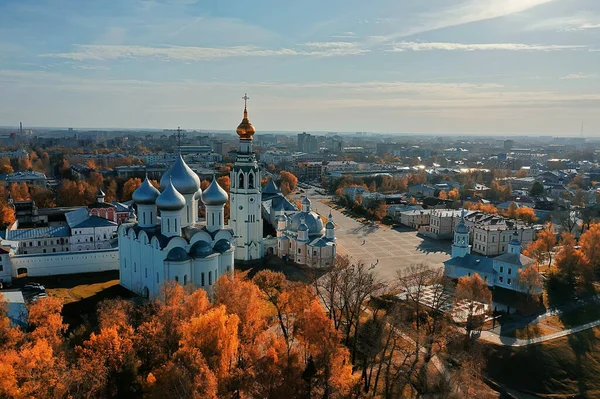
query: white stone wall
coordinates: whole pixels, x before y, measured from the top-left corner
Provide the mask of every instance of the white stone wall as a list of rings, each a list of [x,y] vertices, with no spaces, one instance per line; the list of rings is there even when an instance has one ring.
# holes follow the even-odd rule
[[[13,255],[10,260],[12,271],[12,276],[16,278],[19,269],[26,268],[28,276],[42,276],[96,272],[119,269],[119,253],[117,249],[111,249],[109,250],[87,251],[86,252],[51,254]]]

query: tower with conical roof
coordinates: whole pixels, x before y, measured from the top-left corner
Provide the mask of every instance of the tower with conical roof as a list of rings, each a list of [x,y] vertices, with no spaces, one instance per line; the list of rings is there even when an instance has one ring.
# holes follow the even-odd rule
[[[461,219],[455,229],[454,238],[452,245],[451,254],[452,258],[460,257],[464,257],[465,255],[470,254],[469,236],[469,232],[464,219],[465,214],[464,209],[461,214]]]
[[[508,253],[513,254],[520,254],[521,252],[521,243],[517,230],[515,230],[509,243],[508,248]]]
[[[235,259],[241,261],[249,261],[263,258],[263,225],[261,207],[261,177],[255,153],[252,148],[252,140],[255,130],[248,118],[247,102],[249,98],[246,94],[243,98],[245,103],[243,118],[236,131],[239,137],[239,149],[235,163],[230,173],[230,225],[233,229],[236,243],[235,254]]]

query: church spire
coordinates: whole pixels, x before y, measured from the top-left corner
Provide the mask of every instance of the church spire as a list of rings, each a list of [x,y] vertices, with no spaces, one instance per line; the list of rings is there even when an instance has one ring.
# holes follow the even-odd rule
[[[240,138],[240,140],[252,140],[252,136],[253,136],[255,132],[255,128],[249,120],[248,117],[247,104],[247,100],[251,98],[249,98],[246,93],[242,98],[244,101],[244,109],[243,118],[241,122],[237,127],[236,132]]]

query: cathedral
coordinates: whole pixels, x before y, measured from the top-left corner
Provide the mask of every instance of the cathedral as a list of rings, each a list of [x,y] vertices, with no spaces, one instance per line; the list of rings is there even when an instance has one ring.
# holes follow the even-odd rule
[[[156,297],[165,281],[175,281],[182,285],[211,291],[214,284],[221,275],[234,272],[234,262],[248,262],[262,259],[266,255],[274,255],[303,264],[319,267],[331,266],[335,255],[334,225],[330,215],[325,230],[320,216],[311,210],[310,199],[303,198],[302,210],[298,210],[281,194],[271,180],[267,186],[264,195],[261,186],[261,171],[251,144],[256,130],[248,118],[248,111],[245,105],[242,121],[236,131],[239,137],[239,147],[235,163],[230,173],[230,196],[218,183],[215,176],[206,191],[201,190],[199,177],[179,155],[160,180],[160,191],[153,186],[147,177],[142,184],[133,194],[133,201],[137,207],[137,221],[122,224],[118,229],[120,267],[120,285],[145,297]],[[276,236],[264,236],[264,223],[276,229]],[[226,226],[224,207],[230,200],[230,218]],[[204,207],[205,219],[200,219],[200,207]]]

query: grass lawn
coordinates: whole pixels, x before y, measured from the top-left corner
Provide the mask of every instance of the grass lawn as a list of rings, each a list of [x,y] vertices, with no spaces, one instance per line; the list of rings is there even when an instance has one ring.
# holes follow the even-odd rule
[[[486,345],[486,355],[487,361],[486,372],[490,377],[512,389],[539,395],[546,398],[600,398],[600,328],[595,328],[565,337],[526,347],[514,348],[495,345]]]
[[[78,301],[90,297],[99,293],[102,291],[119,284],[119,280],[117,279],[94,283],[86,283],[70,288],[48,288],[47,291],[48,295],[62,299],[65,304]]]
[[[575,327],[600,319],[600,305],[591,303],[582,307],[560,315],[550,317],[543,320],[539,323],[559,329],[571,328]]]
[[[529,339],[551,334],[557,332],[557,330],[549,327],[540,323],[541,324],[532,324],[520,329],[514,330],[503,335],[509,337],[514,337],[520,339]]]

